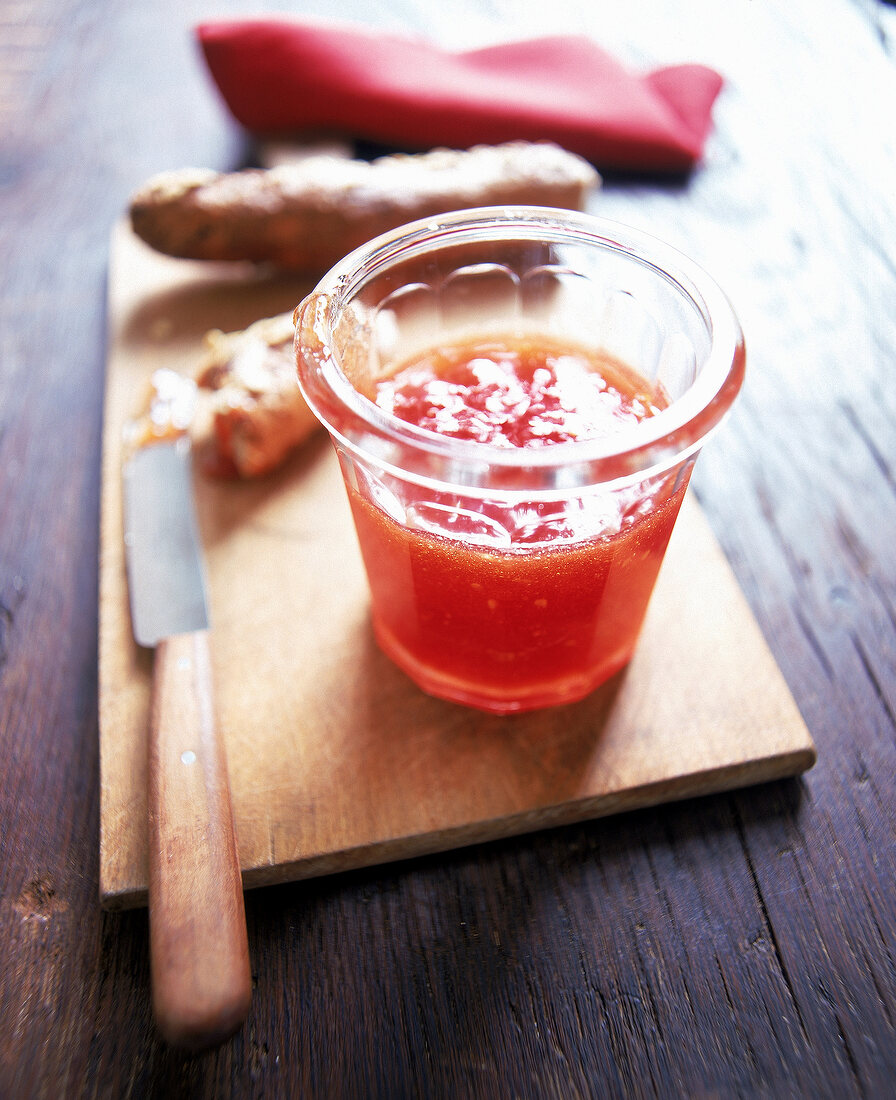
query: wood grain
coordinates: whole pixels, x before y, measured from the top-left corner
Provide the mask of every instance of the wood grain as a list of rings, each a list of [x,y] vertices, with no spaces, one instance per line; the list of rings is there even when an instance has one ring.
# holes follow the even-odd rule
[[[251,978],[242,887],[225,752],[218,732],[208,632],[204,630],[162,639],[155,648],[148,728],[147,804],[148,898],[152,985],[154,1013],[161,1034],[173,1045],[199,1050],[223,1041],[244,1023],[251,999]]]
[[[576,706],[498,720],[426,697],[378,652],[369,626],[367,590],[336,458],[320,436],[279,476],[242,484],[197,477],[195,489],[209,573],[217,701],[228,757],[245,885],[264,885],[407,857],[801,772],[815,761],[811,738],[705,523],[694,506],[683,512],[636,658],[624,675]],[[197,318],[214,316],[226,331],[238,326],[230,304],[248,295],[235,277],[215,279],[204,266],[159,257],[121,225],[113,245],[100,589],[101,892],[106,905],[125,906],[144,901],[146,837],[142,812],[147,695],[146,664],[132,642],[122,571],[121,468],[123,425],[135,416],[151,369],[201,361]],[[253,286],[258,310],[268,306],[262,287]]]
[[[728,4],[559,0],[547,6],[504,0],[378,5],[346,0],[339,15],[462,48],[530,33],[583,32],[637,67],[691,60],[715,64],[726,77],[704,166],[685,182],[608,179],[594,208],[679,244],[718,277],[736,304],[748,338],[748,378],[735,414],[700,459],[692,487],[818,746],[818,762],[807,775],[392,864],[262,889],[245,895],[255,991],[246,1028],[214,1052],[196,1056],[167,1049],[152,1026],[147,912],[106,913],[99,907],[99,821],[97,572],[109,234],[133,190],[157,170],[194,165],[231,170],[254,159],[255,151],[224,115],[196,59],[189,28],[209,13],[207,4],[109,5],[93,0],[23,0],[2,10],[4,72],[2,89],[0,367],[0,1095],[7,1097],[540,1097],[889,1097],[896,1074],[896,588],[896,448],[892,364],[896,358],[896,217],[892,195],[896,156],[885,108],[896,96],[894,7],[874,0],[732,0]],[[333,8],[321,0],[218,0],[218,15],[277,9],[325,17]],[[24,53],[16,21],[39,28]]]

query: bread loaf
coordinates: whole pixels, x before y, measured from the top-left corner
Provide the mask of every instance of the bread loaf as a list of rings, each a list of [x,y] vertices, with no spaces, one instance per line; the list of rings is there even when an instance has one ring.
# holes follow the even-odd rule
[[[149,180],[131,199],[130,215],[134,233],[153,248],[171,256],[201,260],[266,262],[285,269],[320,275],[349,252],[383,232],[418,218],[478,206],[521,204],[584,210],[588,195],[601,181],[591,164],[553,144],[517,142],[494,146],[478,146],[466,151],[439,149],[418,155],[398,154],[368,161],[324,154],[270,168],[227,173],[192,169],[163,173]]]

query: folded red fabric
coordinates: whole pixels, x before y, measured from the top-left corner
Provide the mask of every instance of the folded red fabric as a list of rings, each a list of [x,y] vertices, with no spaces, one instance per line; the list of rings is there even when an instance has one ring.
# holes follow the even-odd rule
[[[198,40],[210,72],[234,118],[249,130],[263,136],[335,131],[394,146],[420,149],[440,145],[458,148],[516,140],[550,140],[592,161],[598,168],[685,173],[700,159],[712,122],[710,111],[722,85],[721,75],[706,66],[691,64],[662,68],[643,74],[634,74],[590,40],[581,36],[554,36],[496,45],[467,52],[447,52],[425,41],[380,33],[362,27],[270,19],[206,22],[197,27]]]

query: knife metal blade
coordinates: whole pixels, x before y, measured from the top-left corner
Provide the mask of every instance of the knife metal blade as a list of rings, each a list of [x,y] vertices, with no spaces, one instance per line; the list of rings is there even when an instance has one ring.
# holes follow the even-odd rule
[[[133,629],[137,643],[155,649],[149,723],[148,780],[148,840],[150,953],[154,1014],[161,1034],[174,1045],[200,1050],[223,1040],[244,1023],[252,994],[243,893],[224,747],[215,721],[209,640],[209,620],[201,545],[193,498],[191,448],[186,433],[178,438],[149,443],[133,450],[123,465],[125,549]]]
[[[127,461],[124,468],[125,488],[124,496],[125,544],[133,633],[139,645],[154,648],[162,638],[208,628],[207,593],[198,528],[193,499],[191,449],[187,438],[182,438],[139,447]]]

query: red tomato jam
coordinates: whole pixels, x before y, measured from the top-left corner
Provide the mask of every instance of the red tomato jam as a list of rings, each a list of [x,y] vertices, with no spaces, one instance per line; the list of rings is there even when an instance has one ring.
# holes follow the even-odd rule
[[[580,350],[544,340],[464,344],[433,349],[425,358],[408,365],[377,385],[376,404],[402,419],[442,435],[504,447],[539,447],[557,443],[605,438],[659,411],[658,399],[649,384],[616,362],[588,359]]]
[[[371,589],[374,629],[383,650],[427,692],[501,714],[579,700],[630,661],[646,608],[685,490],[687,477],[673,472],[645,489],[638,487],[596,497],[572,493],[569,500],[503,503],[420,490],[420,500],[404,503],[408,519],[402,523],[350,486],[349,495]],[[440,434],[510,448],[535,448],[575,440],[603,438],[656,413],[667,401],[649,383],[624,367],[552,342],[503,340],[499,343],[479,342],[432,350],[377,385],[376,402],[395,415]]]

